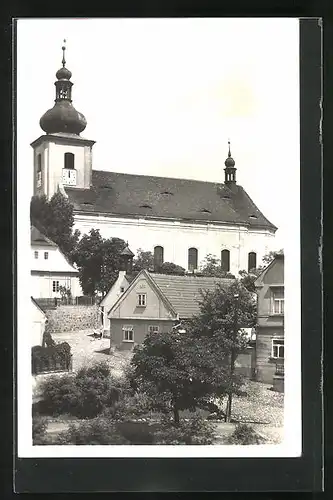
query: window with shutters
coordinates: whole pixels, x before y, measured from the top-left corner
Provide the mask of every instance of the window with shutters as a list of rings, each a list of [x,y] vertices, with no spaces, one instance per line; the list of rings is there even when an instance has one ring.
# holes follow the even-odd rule
[[[193,271],[197,269],[198,267],[198,251],[196,248],[192,247],[193,248],[189,248],[188,253],[188,269],[189,271]]]

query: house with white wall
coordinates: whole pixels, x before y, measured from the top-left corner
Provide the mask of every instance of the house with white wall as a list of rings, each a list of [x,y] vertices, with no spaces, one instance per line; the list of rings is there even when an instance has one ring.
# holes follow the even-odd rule
[[[35,298],[49,298],[60,297],[60,287],[64,287],[71,292],[72,297],[82,296],[82,291],[79,280],[79,271],[72,265],[68,261],[57,245],[43,234],[36,226],[31,226],[30,232],[31,238],[31,253],[30,258],[31,280],[31,295]]]
[[[31,334],[31,348],[37,345],[42,346],[46,323],[47,323],[47,318],[45,313],[34,299],[35,298],[31,297],[31,310],[30,308],[31,316],[32,327]]]

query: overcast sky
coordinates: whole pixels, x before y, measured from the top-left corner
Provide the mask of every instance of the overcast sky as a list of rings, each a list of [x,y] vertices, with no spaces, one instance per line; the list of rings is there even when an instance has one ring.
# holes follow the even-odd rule
[[[23,172],[25,193],[28,202],[32,193],[32,150],[29,144],[43,133],[39,126],[39,119],[45,111],[53,106],[55,95],[55,73],[61,66],[63,38],[67,39],[66,66],[73,72],[73,106],[87,117],[88,124],[82,136],[96,141],[94,148],[93,169],[223,182],[228,138],[237,169],[237,182],[241,184],[270,221],[278,226],[277,247],[282,246],[293,230],[292,216],[296,222],[299,208],[299,48],[297,19],[180,19],[150,19],[18,20],[17,44],[18,173]]]

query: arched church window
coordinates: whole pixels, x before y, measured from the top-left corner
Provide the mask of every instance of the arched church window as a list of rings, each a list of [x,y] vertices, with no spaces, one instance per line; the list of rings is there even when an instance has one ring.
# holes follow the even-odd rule
[[[226,249],[225,249],[221,251],[221,267],[223,271],[228,272],[230,271],[230,251]]]
[[[249,272],[257,267],[257,256],[255,252],[250,252],[248,255],[248,272]]]
[[[69,152],[66,152],[64,156],[64,168],[67,169],[74,169],[74,154]]]
[[[42,159],[41,154],[38,154],[37,157],[37,187],[39,187],[41,186],[42,176]]]
[[[196,248],[192,247],[193,248],[189,248],[188,253],[188,267],[189,271],[194,271],[198,266],[198,251]]]
[[[155,247],[154,248],[154,270],[157,271],[164,261],[164,250],[162,246],[157,246]]]

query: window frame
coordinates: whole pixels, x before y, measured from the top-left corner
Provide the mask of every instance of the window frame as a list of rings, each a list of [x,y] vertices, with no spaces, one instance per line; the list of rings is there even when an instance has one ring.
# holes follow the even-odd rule
[[[123,325],[122,327],[123,337],[122,342],[129,343],[134,343],[134,329],[133,325]],[[127,338],[126,340],[125,336],[125,332],[130,333],[131,333],[131,335],[132,339]]]
[[[144,293],[141,292],[137,294],[137,307],[146,307],[147,303],[147,293],[144,292]],[[139,303],[142,302],[141,298],[144,297],[144,303]]]
[[[230,250],[229,250],[225,248],[221,250],[221,270],[225,272],[229,272],[230,270]],[[227,268],[228,269],[224,268],[224,261],[223,256],[226,255],[227,257],[227,261],[228,265],[226,266]]]
[[[48,251],[44,251],[44,260],[48,260],[49,256],[49,252]]]
[[[59,293],[60,287],[60,281],[58,280],[53,280],[52,283],[52,289],[53,293]]]
[[[284,287],[280,286],[282,287],[272,287],[271,290],[271,311],[270,311],[272,316],[284,316],[284,300],[285,302],[284,293]],[[283,297],[275,297],[277,290],[282,290],[283,292]],[[278,310],[280,311],[276,312],[275,308],[277,302],[279,305]]]
[[[156,245],[155,247],[154,245],[154,250],[153,254],[154,260],[154,270],[158,270],[158,268],[162,266],[164,262],[164,247],[160,245]],[[157,253],[158,252],[161,254],[157,255]]]
[[[67,151],[67,152],[64,153],[64,169],[69,170],[75,170],[75,154]]]
[[[271,341],[271,359],[278,360],[284,359],[284,337],[273,337]],[[277,356],[274,355],[274,348],[277,348]],[[280,350],[283,349],[283,356],[280,356]]]
[[[160,333],[159,325],[149,325],[148,328],[148,332],[149,334],[154,333]]]
[[[198,269],[198,249],[195,247],[192,247],[188,248],[188,269],[191,273],[192,272]],[[194,264],[190,261],[195,260],[195,264]],[[194,253],[193,252],[194,250],[196,252]],[[193,256],[194,254],[194,259],[193,260]],[[192,250],[192,254],[191,253]]]
[[[39,254],[38,256],[39,252],[38,251],[34,251],[34,259],[38,259],[39,258]]]
[[[248,271],[249,273],[252,269],[256,269],[257,265],[257,253],[252,251],[248,253]],[[252,259],[252,256],[255,256],[255,264],[254,266],[250,266],[250,255]]]

